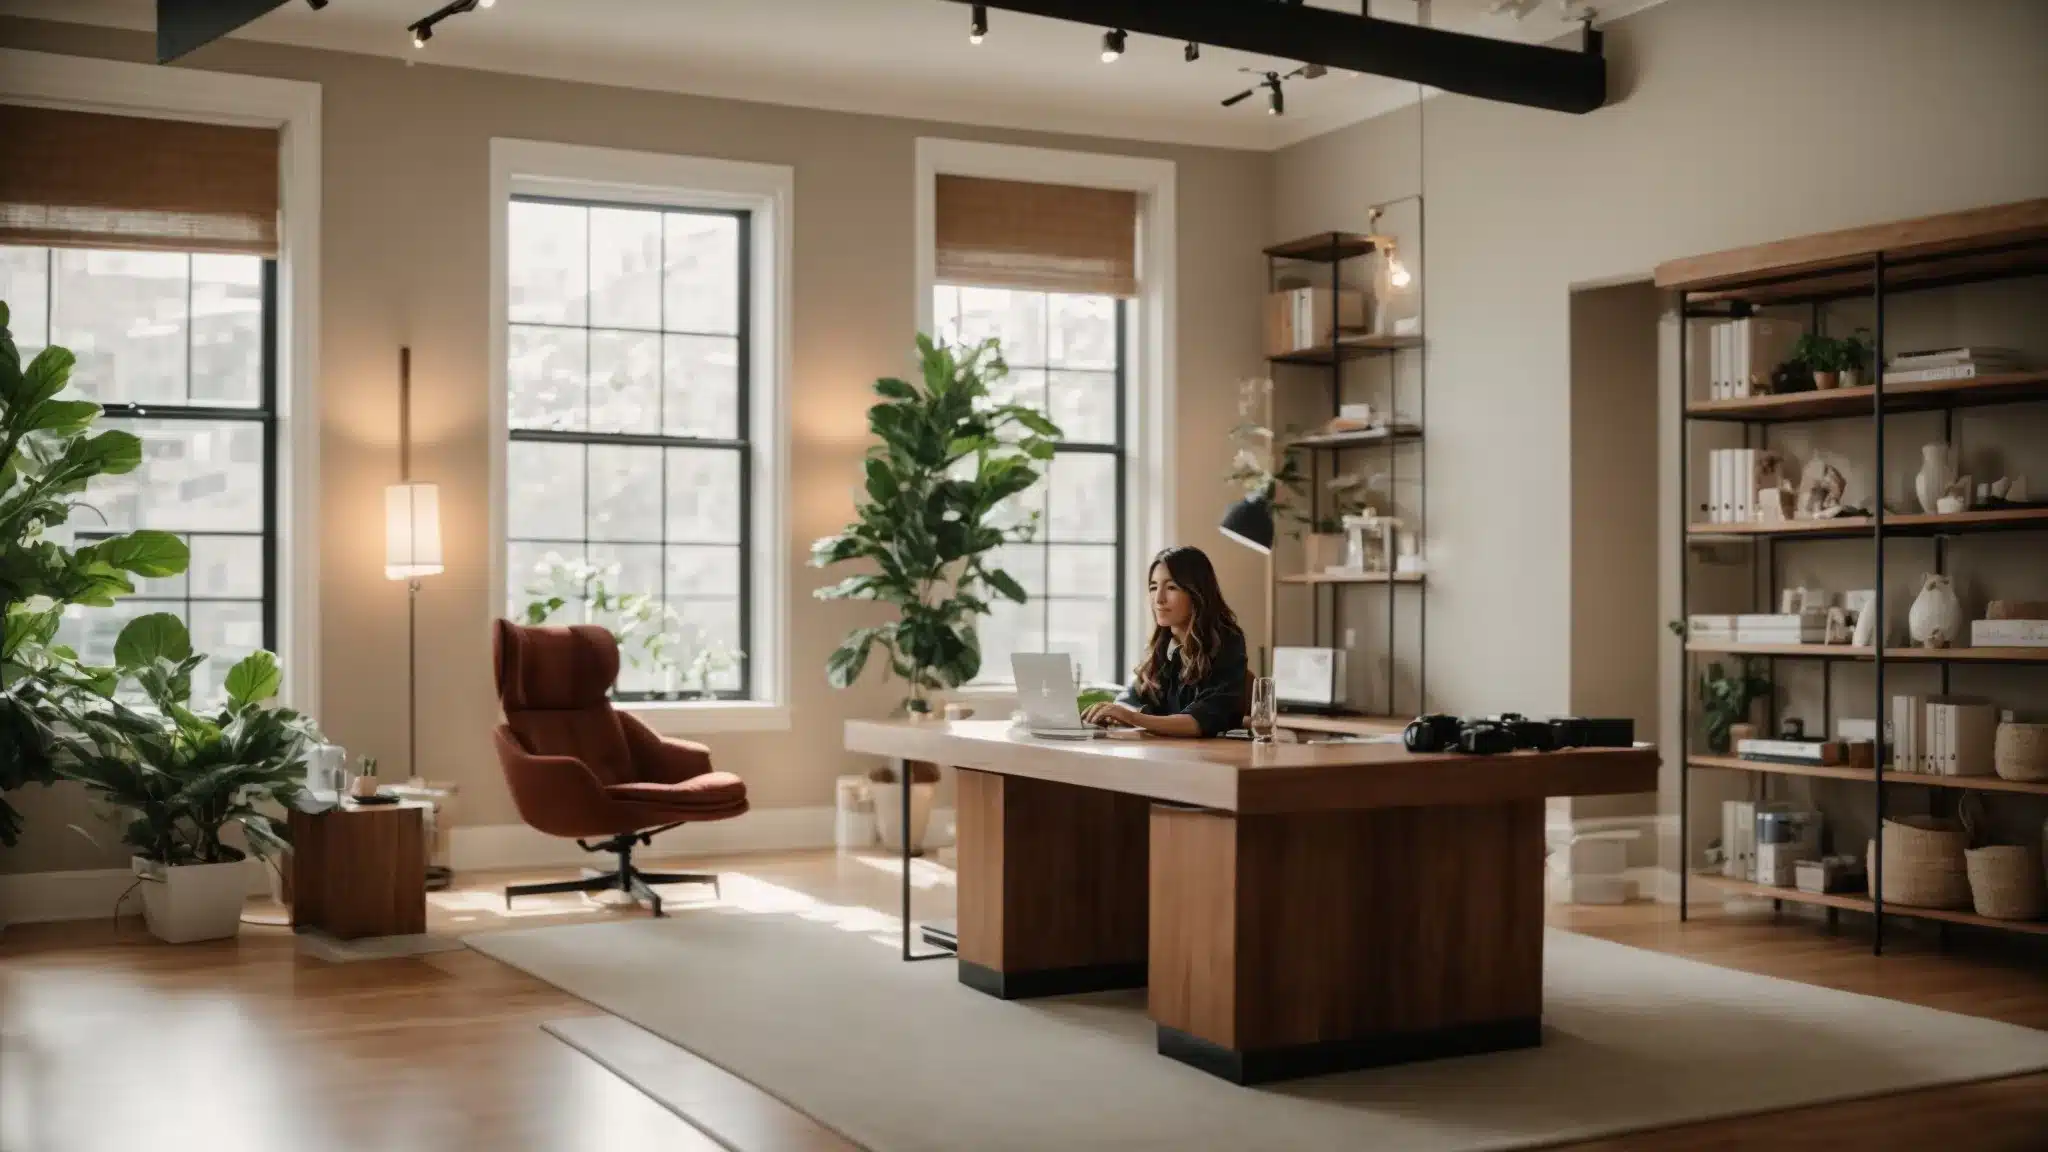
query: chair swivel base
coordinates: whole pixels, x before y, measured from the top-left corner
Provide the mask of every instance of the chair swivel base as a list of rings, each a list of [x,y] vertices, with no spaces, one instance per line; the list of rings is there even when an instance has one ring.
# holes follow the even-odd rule
[[[577,842],[587,850],[615,852],[619,857],[618,869],[571,880],[509,886],[504,890],[507,908],[515,896],[584,892],[621,891],[635,901],[646,905],[655,917],[664,917],[662,897],[654,891],[654,885],[693,884],[710,884],[716,898],[722,895],[719,875],[712,874],[646,872],[634,866],[631,857],[631,845],[636,838],[643,844],[649,842],[646,835],[627,834],[596,844]]]

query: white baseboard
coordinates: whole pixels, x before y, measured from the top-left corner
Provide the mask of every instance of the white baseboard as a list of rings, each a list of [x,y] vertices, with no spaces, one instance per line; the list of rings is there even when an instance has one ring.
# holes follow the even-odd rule
[[[756,809],[732,820],[685,825],[656,836],[645,852],[652,856],[703,856],[755,852],[827,849],[835,847],[836,811],[830,806]],[[456,871],[588,864],[592,858],[573,841],[545,835],[523,824],[457,826],[449,831],[449,862]],[[925,842],[929,848],[951,844],[955,825],[954,809],[933,809]]]
[[[137,879],[130,869],[97,869],[0,875],[0,925],[81,920],[116,916],[116,900],[121,900],[118,915],[141,915],[141,890],[128,891]],[[270,866],[255,857],[248,859],[248,896],[268,895],[270,891]]]

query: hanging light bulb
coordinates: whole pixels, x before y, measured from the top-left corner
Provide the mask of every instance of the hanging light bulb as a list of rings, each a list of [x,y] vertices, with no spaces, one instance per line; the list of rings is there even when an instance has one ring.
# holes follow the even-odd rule
[[[430,25],[420,25],[414,29],[413,46],[417,49],[423,49],[432,35],[432,29]]]
[[[1184,47],[1184,61],[1191,63],[1198,61],[1200,57],[1200,44],[1189,40]]]
[[[988,31],[987,9],[985,3],[972,5],[969,43],[977,46],[982,43]]]
[[[1278,80],[1269,81],[1269,115],[1276,116],[1284,115],[1285,107],[1283,88]]]
[[[1411,274],[1399,257],[1395,249],[1389,247],[1387,254],[1388,282],[1394,288],[1399,289],[1408,287],[1412,280]]]
[[[1122,29],[1111,29],[1103,34],[1101,60],[1105,63],[1113,63],[1123,54],[1126,44],[1126,32]]]

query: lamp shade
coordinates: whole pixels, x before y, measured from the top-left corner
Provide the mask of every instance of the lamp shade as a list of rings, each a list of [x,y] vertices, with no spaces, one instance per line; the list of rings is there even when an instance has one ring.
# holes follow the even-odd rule
[[[444,572],[437,485],[424,483],[389,485],[386,490],[386,577],[393,580],[406,580]]]
[[[1242,499],[1228,509],[1220,525],[1220,530],[1224,536],[1263,554],[1270,554],[1274,536],[1273,510],[1269,493]]]

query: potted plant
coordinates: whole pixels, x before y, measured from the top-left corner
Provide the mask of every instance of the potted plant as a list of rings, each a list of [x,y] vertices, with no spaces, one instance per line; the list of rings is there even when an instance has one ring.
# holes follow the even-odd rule
[[[1810,370],[1815,389],[1825,390],[1837,387],[1840,372],[1847,362],[1844,341],[1815,332],[1809,332],[1801,335],[1794,348],[1794,356]]]
[[[1841,341],[1841,364],[1839,377],[1840,385],[1845,388],[1860,387],[1862,375],[1871,362],[1872,348],[1869,341],[1870,330],[1860,328]]]
[[[235,665],[224,680],[225,700],[215,710],[197,711],[191,703],[191,676],[208,657],[194,654],[185,624],[168,613],[137,617],[122,630],[116,645],[118,684],[139,693],[147,705],[132,705],[119,694],[102,697],[74,690],[54,696],[74,737],[58,768],[125,819],[120,838],[132,851],[150,931],[165,942],[178,943],[235,936],[247,888],[246,853],[222,837],[230,826],[240,826],[249,850],[266,857],[289,850],[270,810],[299,802],[308,753],[322,738],[308,717],[270,705],[282,682],[275,656],[258,650]]]
[[[1754,662],[1744,659],[1731,675],[1719,662],[1710,663],[1701,675],[1698,687],[1702,711],[1703,730],[1709,751],[1716,755],[1725,755],[1730,751],[1736,726],[1750,723],[1754,702],[1768,697],[1773,688],[1771,681],[1759,672]]]
[[[895,674],[908,684],[902,712],[915,719],[930,713],[932,694],[956,687],[979,674],[982,654],[975,626],[997,597],[1024,604],[1027,592],[1013,577],[992,563],[995,548],[1033,536],[1037,516],[1011,513],[1015,499],[1037,483],[1061,432],[1053,422],[1029,407],[997,401],[990,388],[1008,373],[996,340],[956,349],[918,335],[920,374],[915,382],[892,378],[878,380],[868,425],[878,441],[865,456],[865,485],[849,527],[812,545],[813,567],[860,563],[866,570],[815,591],[819,599],[875,602],[891,609],[893,620],[854,629],[827,658],[827,680],[838,689],[854,684],[879,648],[884,676]],[[911,844],[919,842],[937,778],[935,766],[928,775],[913,769]],[[873,780],[876,812],[884,833],[903,811],[892,772]]]
[[[67,690],[110,690],[112,670],[85,666],[55,637],[67,607],[102,607],[133,591],[132,576],[161,579],[185,572],[189,555],[185,542],[167,532],[139,531],[73,549],[60,544],[61,530],[91,479],[133,472],[142,462],[141,441],[126,431],[91,432],[100,406],[65,394],[75,358],[64,347],[46,347],[25,368],[8,326],[9,308],[0,301],[0,846],[13,846],[20,833],[20,816],[3,794],[27,784],[53,784],[65,737],[49,694]]]

